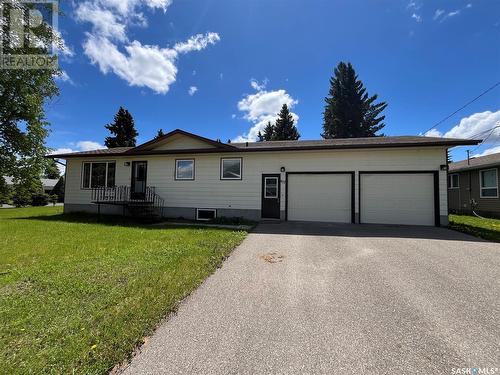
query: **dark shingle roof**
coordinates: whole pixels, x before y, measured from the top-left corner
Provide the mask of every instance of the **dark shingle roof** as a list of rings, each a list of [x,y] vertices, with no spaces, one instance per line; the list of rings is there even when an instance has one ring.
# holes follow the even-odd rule
[[[412,136],[388,136],[386,137],[345,138],[313,140],[280,141],[249,142],[248,145],[245,143],[230,143],[236,147],[246,149],[280,148],[284,149],[293,148],[348,148],[383,147],[421,146],[432,145],[446,145],[465,144],[469,142],[476,145],[476,141],[471,141],[459,139],[455,139],[434,137]]]
[[[126,156],[156,154],[210,153],[219,152],[229,153],[234,152],[282,151],[297,150],[311,150],[344,149],[381,148],[406,147],[444,146],[451,147],[459,145],[474,145],[480,142],[477,140],[471,140],[444,138],[416,136],[391,136],[387,137],[350,138],[340,139],[305,140],[291,141],[272,141],[240,143],[234,143],[228,144],[212,141],[213,148],[164,150],[144,149],[140,146],[136,148],[124,147],[64,154],[50,155],[50,157],[62,158],[88,156],[93,156],[122,155]],[[216,146],[220,143],[220,147]]]
[[[82,156],[94,156],[113,155],[117,155],[122,154],[129,150],[133,149],[135,147],[115,147],[117,148],[102,149],[86,151],[75,152],[71,153],[55,154],[49,154],[48,157],[57,158],[63,158],[67,156],[75,157]]]
[[[455,172],[463,170],[477,169],[496,165],[500,165],[500,153],[494,153],[496,154],[484,155],[486,156],[476,157],[470,158],[470,161],[464,160],[452,163],[449,164],[449,172]]]

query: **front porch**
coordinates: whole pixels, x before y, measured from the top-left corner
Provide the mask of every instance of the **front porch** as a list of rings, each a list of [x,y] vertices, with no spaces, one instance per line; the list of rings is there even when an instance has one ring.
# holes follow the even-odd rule
[[[101,205],[108,205],[123,206],[122,214],[125,216],[128,212],[131,216],[151,220],[160,219],[162,215],[162,208],[165,204],[164,199],[156,193],[155,187],[151,186],[146,186],[142,191],[132,190],[130,186],[125,186],[102,187],[96,187],[91,189],[91,203],[97,204],[99,215],[101,212]]]

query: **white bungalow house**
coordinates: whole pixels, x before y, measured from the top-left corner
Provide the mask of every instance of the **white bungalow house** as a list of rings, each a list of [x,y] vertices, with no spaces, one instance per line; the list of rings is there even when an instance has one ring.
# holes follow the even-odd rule
[[[222,143],[180,130],[175,130],[165,135],[133,148],[118,148],[54,155],[49,156],[67,160],[64,211],[68,212],[83,211],[90,212],[134,214],[137,208],[146,206],[165,217],[203,220],[215,217],[242,217],[254,220],[269,219],[354,223],[371,223],[425,225],[446,225],[448,221],[447,192],[447,149],[454,146],[478,144],[477,140],[470,140],[407,136],[319,140],[232,143]]]

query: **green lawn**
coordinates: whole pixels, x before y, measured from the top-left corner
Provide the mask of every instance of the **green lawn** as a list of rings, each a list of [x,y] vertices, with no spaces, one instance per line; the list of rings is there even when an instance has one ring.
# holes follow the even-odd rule
[[[0,209],[0,360],[2,373],[105,373],[118,363],[126,359],[167,313],[175,309],[176,305],[218,267],[235,246],[242,241],[246,233],[227,230],[174,227],[158,228],[123,222],[121,218],[100,219],[90,216],[74,216],[62,215],[62,207],[41,207],[43,208]]]
[[[500,242],[500,219],[484,219],[473,216],[461,215],[449,215],[450,224],[450,228],[455,230],[469,234],[488,240],[493,241]]]

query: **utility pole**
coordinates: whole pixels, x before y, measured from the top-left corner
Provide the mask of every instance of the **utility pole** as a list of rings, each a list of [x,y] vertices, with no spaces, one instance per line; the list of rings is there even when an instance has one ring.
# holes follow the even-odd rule
[[[470,165],[470,150],[467,150],[467,164]]]

